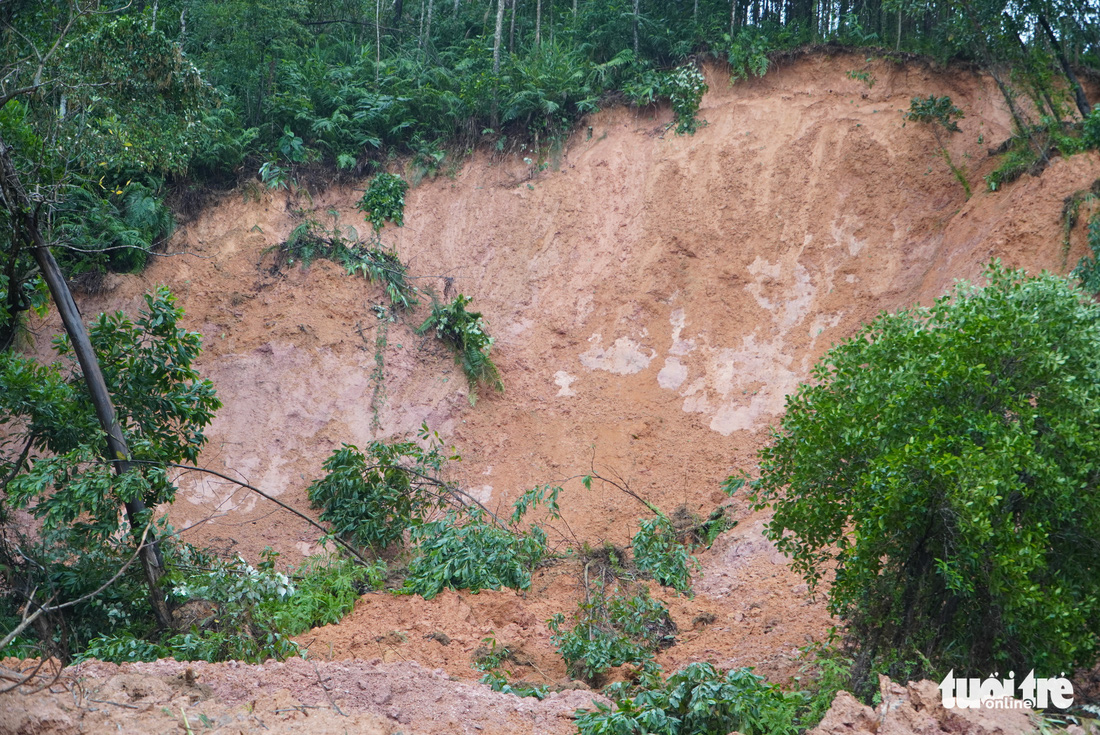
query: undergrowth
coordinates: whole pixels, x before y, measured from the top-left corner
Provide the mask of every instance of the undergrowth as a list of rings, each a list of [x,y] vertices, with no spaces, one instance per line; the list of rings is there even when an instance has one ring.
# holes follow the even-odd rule
[[[307,265],[319,258],[330,260],[344,267],[349,275],[359,275],[374,283],[382,285],[393,306],[401,310],[410,310],[418,304],[417,290],[410,282],[406,266],[394,251],[385,247],[377,236],[368,241],[360,240],[354,226],[339,226],[336,212],[332,210],[333,228],[327,231],[316,219],[308,218],[299,224],[285,241],[278,246],[283,262],[289,266],[297,262]]]
[[[479,386],[485,386],[497,392],[503,392],[504,386],[498,368],[489,356],[494,340],[488,333],[481,313],[467,311],[465,306],[471,302],[468,297],[460,294],[448,303],[433,303],[431,315],[415,330],[419,335],[433,330],[436,336],[454,352],[456,362],[462,369],[467,379],[469,389],[468,396],[471,406],[477,402]]]
[[[170,559],[172,572],[167,579],[178,630],[159,633],[135,626],[125,617],[124,607],[137,607],[140,599],[110,603],[120,624],[89,639],[77,654],[76,661],[92,658],[113,662],[150,661],[162,658],[210,661],[238,660],[254,663],[306,654],[289,638],[313,627],[337,622],[353,609],[355,602],[364,591],[380,588],[382,565],[366,566],[333,556],[308,559],[301,567],[283,572],[276,569],[278,554],[268,549],[255,568],[239,557],[225,559],[183,543],[173,549]]]
[[[572,628],[564,629],[566,618],[561,612],[548,620],[552,641],[565,661],[571,676],[596,684],[611,668],[629,664],[641,664],[652,660],[654,653],[673,644],[677,630],[665,605],[649,596],[648,588],[641,586],[630,596],[617,590],[609,595],[601,582],[589,589],[574,615]]]
[[[597,702],[595,711],[578,711],[575,721],[580,735],[637,735],[641,733],[664,733],[668,735],[711,735],[736,731],[748,735],[793,735],[799,731],[798,711],[805,699],[799,694],[787,694],[747,668],[720,671],[710,663],[693,663],[664,679],[658,666],[645,666],[637,682],[617,684],[605,689],[605,694],[615,703],[613,708]]]

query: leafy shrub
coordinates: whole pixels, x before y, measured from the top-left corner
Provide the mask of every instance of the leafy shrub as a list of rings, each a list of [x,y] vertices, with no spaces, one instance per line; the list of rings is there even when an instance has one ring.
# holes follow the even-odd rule
[[[1082,127],[1082,142],[1088,148],[1100,148],[1100,107],[1094,107],[1089,116],[1084,119]]]
[[[328,474],[310,485],[307,494],[312,506],[322,510],[320,519],[332,525],[333,533],[359,545],[382,549],[402,540],[404,532],[413,525],[421,522],[422,514],[426,509],[440,506],[441,498],[437,491],[441,483],[436,478],[444,458],[435,442],[425,449],[415,442],[386,443],[373,441],[366,450],[371,460],[354,446],[345,444],[324,461],[323,467]],[[427,435],[426,427],[422,427],[422,437]]]
[[[1100,481],[1093,458],[1100,455],[1100,309],[1055,275],[1029,277],[994,264],[985,272],[990,285],[980,289],[964,283],[932,306],[879,316],[857,336],[831,349],[813,370],[814,380],[788,399],[786,415],[770,446],[761,451],[761,473],[753,497],[756,507],[773,506],[775,513],[766,533],[813,587],[835,562],[828,610],[849,625],[849,643],[859,651],[854,681],[868,691],[872,669],[892,674],[922,660],[925,671],[1064,670],[1096,659],[1098,645],[1090,623],[1100,614],[1100,571],[1090,560],[1089,543],[1100,531],[1097,497]]]
[[[676,134],[694,134],[698,126],[696,116],[702,98],[708,89],[703,73],[694,64],[688,64],[678,68],[671,73],[667,80],[668,95],[677,121]]]
[[[302,566],[288,573],[295,590],[281,599],[261,602],[259,608],[260,616],[265,626],[288,635],[298,635],[311,628],[337,623],[353,610],[355,603],[365,591],[381,589],[383,582],[384,564],[380,562],[368,567],[350,559],[333,556],[308,558]]]
[[[448,304],[434,304],[431,315],[415,330],[419,335],[434,329],[437,338],[451,348],[468,381],[470,404],[476,403],[478,385],[485,385],[499,392],[503,392],[504,388],[499,372],[489,355],[494,340],[487,333],[482,315],[476,312],[468,312],[465,307],[471,299],[460,294]]]
[[[635,565],[642,571],[650,574],[659,583],[685,593],[690,590],[690,575],[689,560],[699,563],[690,555],[687,547],[677,541],[676,533],[669,519],[664,514],[654,518],[641,521],[639,531],[635,534],[632,544]]]
[[[548,621],[553,642],[566,662],[571,674],[591,682],[612,668],[629,663],[641,663],[651,660],[655,651],[673,645],[676,628],[669,615],[668,610],[660,601],[652,599],[644,586],[635,596],[606,595],[601,586],[589,593],[589,600],[580,603],[572,628],[563,632],[564,615],[559,613]]]
[[[12,354],[0,352],[0,424],[23,426],[42,456],[7,484],[7,502],[18,508],[33,504],[32,510],[48,530],[70,527],[75,532],[68,540],[90,547],[111,537],[121,528],[119,509],[129,499],[139,497],[150,507],[173,500],[176,489],[162,466],[144,465],[117,477],[109,465],[100,461],[106,452],[106,443],[80,375],[65,380],[57,367],[42,367]],[[146,305],[135,323],[121,313],[98,316],[88,333],[116,408],[118,420],[134,459],[155,462],[195,461],[206,440],[204,430],[220,405],[211,382],[201,379],[193,363],[201,351],[201,337],[176,326],[184,311],[173,306],[175,299],[164,287],[145,297]],[[64,337],[55,341],[56,352],[71,365],[77,364],[69,340]]]
[[[734,81],[747,79],[750,75],[760,77],[765,75],[769,65],[768,52],[772,50],[772,44],[764,31],[754,26],[749,26],[739,30],[737,36],[731,39],[728,35],[724,38],[729,44],[727,58],[731,68],[731,76]]]
[[[357,204],[357,208],[361,211],[376,233],[381,231],[386,221],[391,221],[398,226],[403,226],[403,217],[405,202],[405,195],[409,184],[397,174],[381,173],[374,177],[364,194]]]
[[[805,698],[805,702],[799,714],[800,727],[811,728],[819,724],[832,705],[838,691],[851,689],[852,667],[854,662],[838,644],[839,635],[835,628],[831,628],[827,641],[811,643],[799,649],[801,657],[805,662],[800,668],[800,674],[794,678],[807,687],[802,693]]]
[[[405,584],[405,591],[430,599],[446,588],[476,591],[506,587],[518,590],[528,590],[531,582],[531,569],[549,553],[545,533],[536,525],[528,533],[519,533],[491,522],[484,511],[475,507],[460,512],[451,511],[441,520],[427,522],[413,529],[411,537],[416,547],[416,555],[410,565]]]
[[[575,721],[580,735],[642,735],[646,733],[665,733],[669,735],[711,735],[736,731],[749,735],[794,735],[799,729],[796,716],[801,697],[786,694],[746,668],[730,670],[724,674],[708,663],[692,663],[661,682],[659,669],[648,666],[637,686],[612,685],[607,692],[615,703],[614,709],[598,702],[596,711],[578,711]]]
[[[963,111],[954,104],[949,96],[938,97],[930,95],[926,98],[915,97],[911,99],[910,109],[905,115],[906,119],[931,125],[937,125],[950,132],[960,132],[956,121],[964,117]]]
[[[1005,153],[997,167],[985,177],[989,191],[996,191],[1005,185],[1018,179],[1030,170],[1038,160],[1038,156],[1026,141],[1022,141],[1012,147]]]
[[[1082,288],[1093,295],[1100,294],[1100,214],[1094,214],[1089,221],[1087,239],[1091,254],[1083,257],[1071,273],[1071,277],[1078,279]]]

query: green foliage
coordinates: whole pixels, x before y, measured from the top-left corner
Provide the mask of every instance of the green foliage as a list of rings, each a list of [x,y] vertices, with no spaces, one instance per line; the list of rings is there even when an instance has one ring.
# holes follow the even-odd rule
[[[381,587],[381,566],[366,567],[335,557],[309,559],[301,568],[283,573],[274,568],[279,555],[268,549],[259,565],[252,566],[239,557],[223,560],[185,544],[172,546],[168,559],[172,571],[167,579],[172,600],[189,629],[178,632],[157,633],[140,619],[123,616],[120,610],[139,610],[140,585],[130,592],[129,608],[111,600],[101,603],[114,618],[81,646],[76,660],[95,658],[108,661],[151,661],[160,658],[213,661],[236,660],[258,663],[271,658],[281,659],[304,654],[289,638],[315,626],[336,623],[352,610],[362,591]],[[116,600],[119,592],[108,592]]]
[[[946,163],[956,179],[963,187],[967,197],[972,196],[972,190],[964,171],[955,165],[940,132],[941,128],[948,133],[961,132],[956,121],[964,117],[962,110],[953,104],[949,96],[938,97],[930,94],[928,98],[915,97],[911,99],[910,109],[905,115],[905,119],[928,125],[931,129]]]
[[[465,307],[471,299],[460,294],[448,304],[435,303],[429,317],[415,330],[419,335],[434,329],[436,337],[451,348],[468,381],[470,404],[476,403],[479,384],[483,385],[502,393],[504,388],[498,369],[490,357],[490,352],[494,339],[488,335],[481,313],[467,311]]]
[[[202,80],[198,70],[162,32],[154,29],[143,16],[94,13],[77,19],[77,31],[60,52],[58,66],[49,73],[64,75],[67,116],[58,122],[61,128],[57,143],[75,154],[81,168],[89,172],[177,172],[186,170],[194,145],[202,131],[203,109],[214,102],[213,90]]]
[[[359,275],[374,283],[382,285],[392,304],[399,309],[407,310],[417,305],[417,290],[409,281],[406,266],[394,251],[383,246],[377,236],[371,241],[365,242],[360,240],[355,228],[348,226],[342,228],[335,219],[336,211],[332,211],[334,223],[332,230],[327,231],[316,220],[309,218],[299,224],[278,248],[288,265],[298,261],[308,266],[316,258],[324,258],[342,265],[350,275]]]
[[[524,591],[530,587],[532,568],[548,554],[546,535],[538,525],[534,526],[525,534],[493,523],[482,509],[473,507],[457,511],[451,510],[443,519],[426,522],[413,528],[410,538],[416,547],[416,555],[410,564],[404,590],[430,600],[444,589],[465,589],[475,592],[485,589],[497,590],[503,587]]]
[[[597,585],[573,616],[573,627],[564,631],[565,617],[560,612],[548,621],[553,642],[566,662],[571,675],[593,682],[612,668],[630,663],[640,664],[651,660],[656,650],[670,646],[674,643],[676,627],[663,603],[650,597],[644,586],[632,597],[615,594],[608,596],[602,586]]]
[[[799,649],[800,655],[804,663],[800,668],[800,675],[794,678],[809,687],[802,693],[806,698],[799,717],[800,728],[812,728],[818,724],[831,707],[838,691],[851,689],[853,660],[837,645],[839,635],[835,628],[831,628],[828,641],[811,643]]]
[[[431,442],[427,449],[414,442],[385,443],[376,441],[369,444],[366,456],[354,446],[345,444],[324,461],[325,477],[312,483],[307,491],[311,505],[322,510],[320,519],[332,525],[334,533],[357,545],[382,549],[402,540],[405,530],[422,521],[424,513],[442,503],[439,490],[441,483],[437,478],[445,458],[436,442]],[[427,439],[427,429],[423,426],[421,436]]]
[[[694,134],[698,126],[696,117],[703,95],[707,92],[708,88],[702,71],[692,63],[678,68],[669,75],[667,82],[668,94],[677,123],[676,133],[680,135],[685,134]]]
[[[25,359],[2,352],[0,362],[0,423],[22,427],[17,433],[45,454],[32,461],[7,486],[8,502],[15,507],[29,506],[47,530],[71,526],[88,546],[101,542],[120,530],[119,506],[138,497],[149,507],[173,500],[176,489],[162,466],[142,465],[118,477],[100,459],[106,453],[106,443],[80,375],[64,378],[58,368],[38,366]],[[120,313],[99,316],[88,332],[117,411],[117,419],[135,459],[156,462],[194,462],[206,440],[204,430],[220,405],[211,382],[201,379],[193,364],[201,351],[200,336],[176,326],[183,312],[174,306],[174,297],[164,288],[146,297],[146,306],[135,323]],[[54,341],[57,353],[75,367],[76,362],[66,337]]]
[[[1005,153],[997,167],[985,177],[989,191],[997,191],[1006,184],[1013,182],[1032,169],[1038,161],[1038,155],[1024,140],[1013,146]]]
[[[762,77],[767,71],[769,64],[768,54],[772,49],[772,44],[765,32],[758,27],[747,27],[740,30],[736,36],[732,39],[727,35],[724,40],[728,43],[727,59],[730,65],[732,80],[738,81],[747,79],[751,76]]]
[[[961,132],[956,122],[964,117],[963,111],[954,104],[949,96],[938,97],[930,95],[926,98],[915,97],[911,99],[910,109],[905,115],[906,119],[917,122],[940,127],[949,132]]]
[[[521,697],[533,697],[542,701],[549,693],[549,687],[545,685],[534,685],[522,682],[509,682],[510,677],[514,677],[514,672],[502,669],[510,662],[514,661],[516,654],[506,645],[500,645],[493,636],[483,639],[474,663],[476,669],[484,673],[479,683],[489,686],[491,690]]]
[[[368,449],[369,460],[353,446],[345,445],[325,461],[326,476],[312,484],[307,492],[313,506],[322,509],[321,520],[332,523],[334,533],[354,543],[379,549],[401,543],[408,530],[411,556],[402,591],[431,599],[444,589],[495,590],[504,587],[525,591],[531,584],[531,571],[548,553],[546,534],[537,523],[524,532],[516,528],[529,509],[543,500],[538,488],[522,497],[508,526],[476,504],[468,505],[464,494],[440,480],[445,460],[459,457],[444,457],[423,426],[420,439],[428,444],[427,450],[414,441],[391,444],[373,442]]]
[[[1090,623],[1100,612],[1096,591],[1100,582],[1087,550],[1100,529],[1095,457],[1100,456],[1100,309],[1053,274],[1030,278],[995,264],[985,273],[990,285],[980,289],[964,283],[932,306],[879,316],[857,336],[831,349],[812,371],[814,380],[788,399],[787,412],[769,447],[761,451],[761,475],[754,485],[753,503],[775,508],[767,534],[814,588],[835,565],[828,610],[848,624],[850,643],[860,651],[856,683],[864,686],[872,669],[892,674],[919,660],[938,670],[1068,670],[1073,664],[1095,661],[1098,644]]]
[[[688,592],[690,588],[690,571],[689,560],[698,566],[698,562],[691,556],[687,547],[679,542],[671,522],[666,516],[661,515],[654,518],[641,521],[639,531],[635,534],[632,544],[634,562],[638,569],[651,575],[660,584],[674,588],[681,592]]]
[[[1072,272],[1071,277],[1078,279],[1082,289],[1094,295],[1100,294],[1100,212],[1090,218],[1088,225],[1087,240],[1090,251],[1089,255],[1083,256]]]
[[[1100,106],[1094,107],[1089,116],[1084,119],[1082,126],[1082,141],[1085,147],[1095,149],[1100,147]]]
[[[708,663],[693,663],[662,681],[659,668],[648,666],[637,686],[613,686],[608,693],[615,703],[614,709],[598,702],[596,711],[578,711],[576,721],[580,735],[644,735],[648,733],[663,733],[669,735],[717,735],[735,731],[750,735],[793,735],[800,730],[796,716],[802,698],[786,694],[746,668],[730,670],[724,674]]]
[[[124,183],[117,188],[98,186],[99,194],[83,189],[73,189],[58,208],[58,223],[54,233],[67,247],[58,253],[58,261],[71,276],[89,272],[137,272],[145,266],[150,252],[173,232],[176,223],[170,211],[157,196],[157,189],[140,183]]]
[[[391,221],[398,226],[403,226],[403,216],[408,183],[396,174],[380,173],[373,178],[368,188],[357,204],[358,208],[377,233],[381,231],[386,221]]]

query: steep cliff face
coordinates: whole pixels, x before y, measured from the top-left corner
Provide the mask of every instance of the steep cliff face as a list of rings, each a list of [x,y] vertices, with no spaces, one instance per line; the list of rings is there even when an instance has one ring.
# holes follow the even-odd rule
[[[980,178],[994,166],[986,151],[1008,136],[1009,117],[991,81],[977,74],[818,53],[782,62],[764,78],[730,86],[723,71],[711,67],[700,116],[708,122],[692,138],[673,135],[668,110],[610,110],[591,116],[544,170],[515,156],[473,155],[455,176],[425,180],[409,192],[405,228],[384,231],[421,287],[444,291],[446,278],[487,317],[506,391],[469,407],[463,375],[435,341],[412,334],[427,310],[384,324],[370,307],[385,300],[380,290],[326,262],[278,272],[270,250],[300,222],[291,210],[303,207],[322,222],[363,223],[354,206],[361,192],[339,186],[291,201],[283,194],[229,195],[180,230],[170,250],[193,254],[159,258],[144,275],[112,279],[110,291],[83,300],[84,312],[137,307],[142,292],[158,282],[171,287],[207,346],[201,365],[225,404],[210,431],[205,466],[236,474],[304,511],[306,487],[339,444],[410,435],[424,422],[464,456],[453,475],[483,503],[496,509],[538,483],[566,483],[563,518],[580,540],[625,544],[634,532],[641,505],[618,493],[583,490],[573,478],[594,468],[620,477],[665,511],[707,512],[725,499],[719,483],[734,470],[753,468],[755,453],[820,354],[879,312],[937,298],[958,278],[976,279],[991,257],[1032,270],[1068,271],[1081,255],[1081,241],[1063,250],[1059,218],[1064,197],[1089,186],[1100,172],[1100,156],[1079,156],[990,194]],[[760,533],[762,520],[737,497],[730,512],[740,523],[705,553],[694,599],[670,598],[681,642],[661,655],[666,666],[699,659],[789,673],[792,651],[827,628],[828,618]],[[329,656],[417,660],[468,679],[471,652],[489,631],[526,643],[536,664],[552,678],[565,675],[542,620],[576,604],[575,578],[545,571],[528,595],[447,593],[433,601],[372,595],[342,625],[302,636]],[[193,541],[254,556],[268,544],[290,559],[316,551],[316,531],[253,495],[205,477],[186,475],[171,520]],[[967,115],[947,144],[978,193],[967,202],[929,131],[902,119],[912,96],[949,95]],[[870,72],[874,85],[847,76],[852,69]],[[446,632],[451,647],[425,635]]]

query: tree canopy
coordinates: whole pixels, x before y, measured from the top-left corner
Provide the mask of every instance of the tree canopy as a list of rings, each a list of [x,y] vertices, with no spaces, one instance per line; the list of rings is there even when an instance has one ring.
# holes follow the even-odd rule
[[[1095,662],[1100,626],[1100,569],[1096,566],[1100,521],[1100,308],[1059,277],[1047,274],[1032,278],[993,264],[983,289],[964,282],[933,305],[879,316],[859,334],[829,351],[814,368],[812,381],[788,398],[787,411],[769,447],[763,450],[753,498],[759,508],[769,504],[776,511],[766,533],[814,587],[826,581],[829,610],[846,622],[850,641],[863,652],[864,675],[872,666],[895,675],[933,674],[954,667],[967,671],[1058,671]]]

